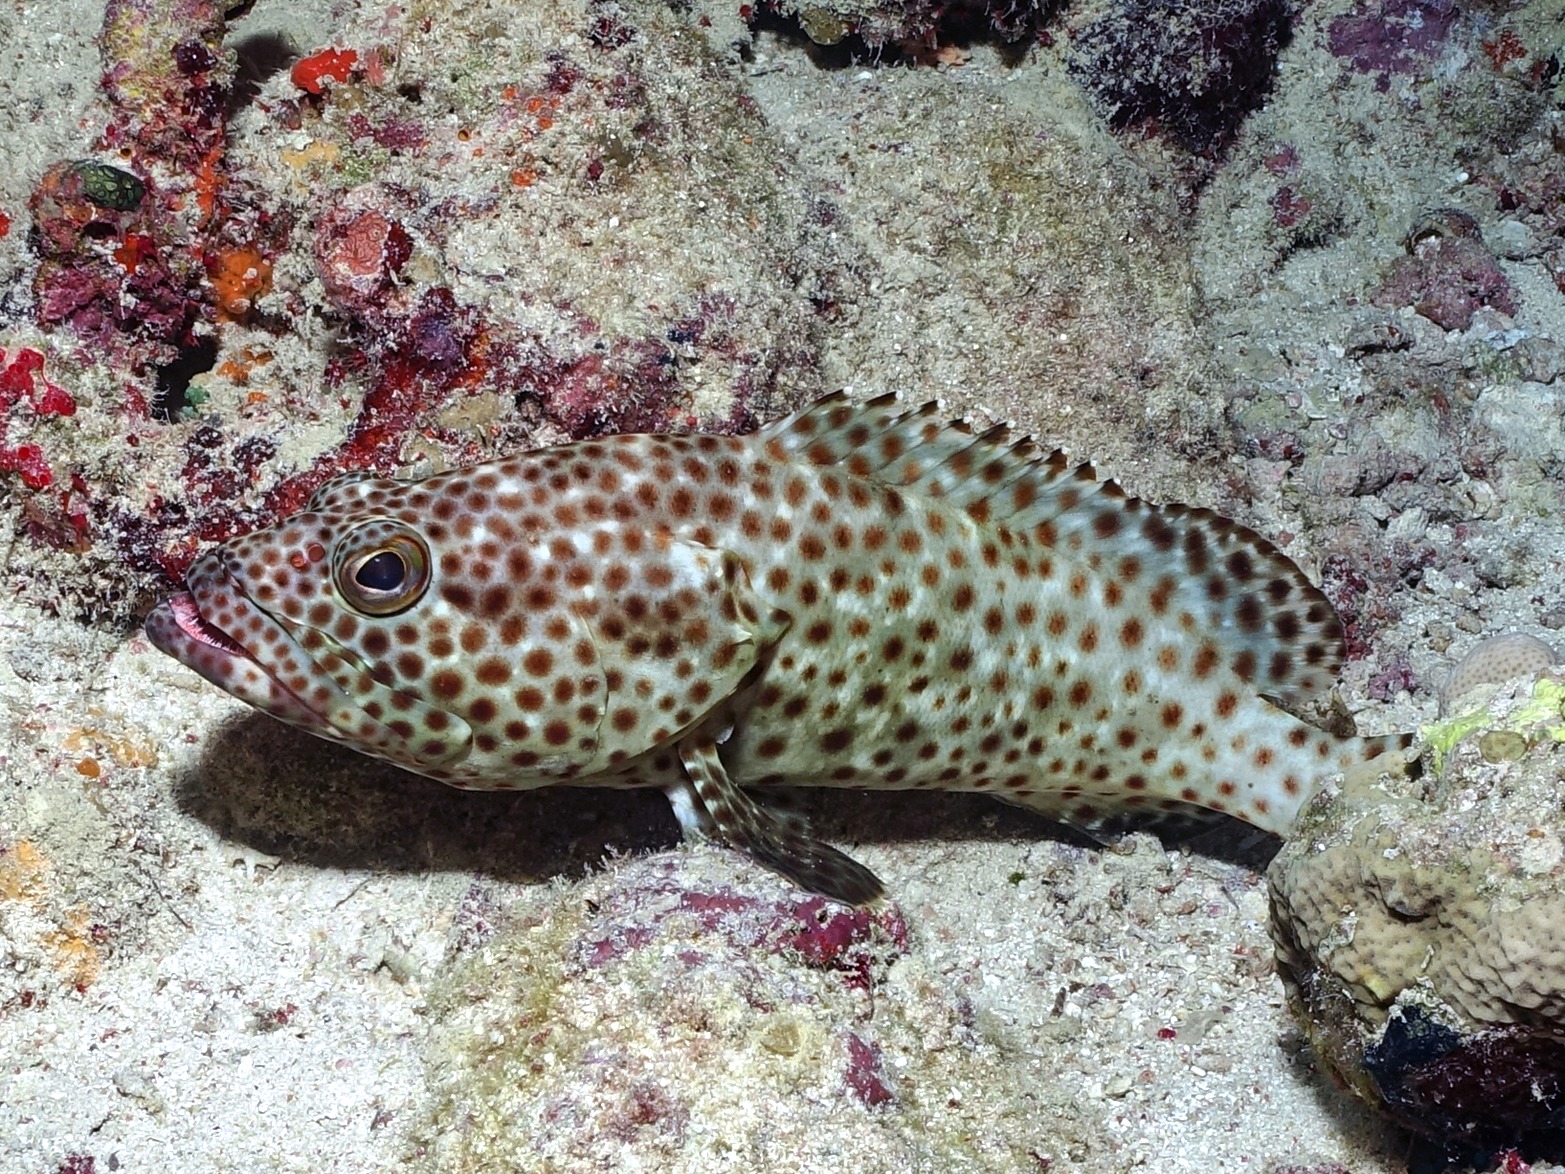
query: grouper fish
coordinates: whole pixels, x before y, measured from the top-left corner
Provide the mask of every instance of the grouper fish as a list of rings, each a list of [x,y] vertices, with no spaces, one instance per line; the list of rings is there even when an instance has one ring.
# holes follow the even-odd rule
[[[880,881],[766,796],[778,785],[975,790],[1070,821],[1133,809],[1209,808],[1283,835],[1324,780],[1410,744],[1406,736],[1338,737],[1291,714],[1331,688],[1344,655],[1342,627],[1330,603],[1289,558],[1255,532],[1204,509],[1150,504],[1001,426],[981,431],[890,395],[855,405],[839,392],[751,435],[623,435],[557,446],[407,482],[354,473],[324,485],[298,515],[205,552],[188,571],[187,590],[160,603],[145,620],[148,639],[216,685],[282,721],[459,788],[512,790],[563,784],[663,788],[686,830],[704,832],[811,890],[855,904],[881,895]]]

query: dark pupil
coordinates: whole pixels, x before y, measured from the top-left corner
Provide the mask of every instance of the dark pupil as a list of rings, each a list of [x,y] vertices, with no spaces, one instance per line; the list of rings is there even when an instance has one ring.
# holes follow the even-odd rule
[[[382,551],[369,558],[359,566],[354,575],[355,582],[363,589],[377,591],[393,591],[403,584],[406,574],[406,565],[401,555],[391,551]]]

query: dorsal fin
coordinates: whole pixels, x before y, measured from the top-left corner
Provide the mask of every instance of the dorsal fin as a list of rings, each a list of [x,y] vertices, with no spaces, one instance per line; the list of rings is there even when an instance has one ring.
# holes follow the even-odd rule
[[[1050,540],[1075,559],[1091,559],[1095,553],[1120,580],[1137,580],[1150,586],[1147,597],[1155,614],[1179,623],[1186,613],[1213,634],[1235,673],[1261,693],[1294,710],[1326,694],[1338,677],[1346,652],[1342,625],[1331,603],[1294,562],[1259,533],[1207,509],[1177,505],[1156,506],[1136,498],[1126,498],[1113,482],[1103,481],[1097,496],[1032,528],[1038,541]]]
[[[1046,453],[1002,423],[977,434],[967,421],[946,421],[936,401],[908,408],[898,394],[882,395],[857,406],[839,391],[770,426],[761,436],[778,458],[831,467],[960,509],[981,525],[998,525],[1087,566],[1108,582],[1134,583],[1145,591],[1154,614],[1176,624],[1186,614],[1213,635],[1240,677],[1289,706],[1303,705],[1329,690],[1346,655],[1342,627],[1330,603],[1292,560],[1256,532],[1204,508],[1155,505],[1127,496],[1115,481],[1099,478],[1091,464],[1075,463],[1061,450]]]
[[[853,475],[900,487],[963,508],[994,498],[996,487],[1020,476],[1039,486],[1069,470],[1063,452],[1044,458],[1030,438],[1013,446],[1010,425],[998,424],[977,435],[967,420],[950,420],[937,400],[908,408],[897,394],[886,394],[856,406],[839,391],[772,425],[762,436],[782,451],[817,466],[840,466]]]

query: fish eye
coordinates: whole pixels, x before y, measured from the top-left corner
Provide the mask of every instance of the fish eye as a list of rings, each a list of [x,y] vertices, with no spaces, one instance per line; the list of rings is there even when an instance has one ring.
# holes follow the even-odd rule
[[[422,596],[429,583],[429,563],[427,549],[421,540],[409,533],[371,534],[375,540],[346,560],[337,571],[337,586],[346,603],[362,613],[375,616],[393,615],[408,608]]]
[[[409,568],[403,554],[394,550],[381,550],[359,563],[353,573],[354,582],[367,591],[395,591],[405,582]]]

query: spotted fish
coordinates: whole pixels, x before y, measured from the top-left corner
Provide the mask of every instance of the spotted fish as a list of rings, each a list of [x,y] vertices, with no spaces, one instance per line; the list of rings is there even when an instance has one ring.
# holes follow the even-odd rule
[[[187,590],[158,605],[145,621],[148,639],[207,679],[270,715],[458,788],[521,789],[560,784],[663,787],[686,829],[705,831],[808,888],[854,903],[875,898],[880,882],[766,798],[774,785],[975,790],[1071,820],[1133,808],[1210,808],[1284,835],[1322,780],[1407,745],[1408,737],[1338,738],[1289,714],[1331,688],[1343,655],[1342,627],[1327,600],[1289,559],[1255,532],[1204,509],[1152,505],[1000,426],[980,431],[889,395],[856,406],[838,393],[750,436],[624,435],[551,448],[409,482],[353,474],[325,485],[300,514],[207,552],[189,570]]]

